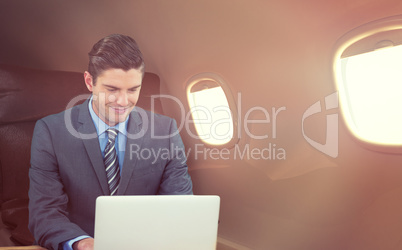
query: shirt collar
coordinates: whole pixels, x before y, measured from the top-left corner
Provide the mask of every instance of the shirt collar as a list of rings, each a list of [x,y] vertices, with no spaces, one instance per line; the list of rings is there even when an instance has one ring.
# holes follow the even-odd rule
[[[105,123],[94,111],[92,106],[93,96],[91,96],[89,103],[88,101],[88,106],[90,114],[96,129],[98,136],[104,134],[107,129],[111,127]],[[121,122],[112,127],[113,128],[117,129],[119,132],[120,133],[126,136],[127,134],[127,132],[128,116],[124,122]]]

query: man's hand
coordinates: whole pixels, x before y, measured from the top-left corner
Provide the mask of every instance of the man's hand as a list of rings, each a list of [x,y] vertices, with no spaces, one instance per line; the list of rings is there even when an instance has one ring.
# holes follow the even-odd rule
[[[73,245],[73,249],[76,250],[93,250],[94,248],[94,239],[92,238],[86,238],[84,239],[74,243]]]

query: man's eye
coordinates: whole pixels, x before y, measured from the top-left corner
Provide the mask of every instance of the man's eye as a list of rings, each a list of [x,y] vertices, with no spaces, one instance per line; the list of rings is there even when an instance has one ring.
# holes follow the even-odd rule
[[[138,91],[139,89],[140,88],[136,88],[134,89],[129,89],[129,92],[133,93]]]
[[[106,90],[110,91],[108,92],[112,92],[116,91],[116,89],[112,89],[110,88]]]

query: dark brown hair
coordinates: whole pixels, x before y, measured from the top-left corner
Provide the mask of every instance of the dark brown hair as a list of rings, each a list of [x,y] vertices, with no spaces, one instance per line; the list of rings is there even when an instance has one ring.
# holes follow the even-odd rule
[[[145,65],[142,54],[135,40],[131,37],[119,34],[112,34],[100,40],[93,46],[92,50],[88,53],[89,59],[88,72],[92,75],[93,79],[93,84],[95,84],[97,78],[103,71],[114,68],[121,69],[127,71],[133,69],[140,69],[144,75]]]

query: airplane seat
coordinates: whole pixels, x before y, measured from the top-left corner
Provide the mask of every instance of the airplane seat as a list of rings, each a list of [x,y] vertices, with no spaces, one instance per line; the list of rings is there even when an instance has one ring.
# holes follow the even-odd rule
[[[34,126],[37,120],[47,115],[60,112],[71,106],[81,103],[90,96],[84,82],[83,73],[48,70],[31,69],[12,65],[0,64],[0,186],[0,207],[2,222],[0,226],[0,246],[15,245],[32,245],[34,240],[27,227],[28,223],[28,195],[29,183],[28,172],[30,164],[30,149]],[[150,96],[159,94],[160,84],[159,77],[155,74],[146,72],[144,78],[140,96],[137,106],[150,111],[152,107],[156,113],[164,114],[159,98],[154,100]]]

